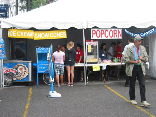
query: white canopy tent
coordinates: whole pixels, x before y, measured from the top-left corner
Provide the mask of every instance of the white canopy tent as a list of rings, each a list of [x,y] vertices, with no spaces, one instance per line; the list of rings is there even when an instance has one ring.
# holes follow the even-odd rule
[[[118,28],[128,28],[132,26],[134,26],[138,28],[147,28],[150,26],[156,26],[155,4],[155,0],[129,0],[131,1],[123,0],[58,0],[57,2],[49,4],[20,15],[6,19],[2,20],[2,28],[9,28],[14,27],[18,29],[28,29],[32,27],[38,29],[49,29],[53,27],[60,29],[67,29],[71,27],[74,27],[78,29],[82,29],[91,28],[95,26],[99,27],[100,28],[110,28],[114,26]],[[155,72],[156,70],[156,63],[154,63],[155,58],[156,56],[153,56],[154,51],[153,52],[150,56],[150,65],[151,70],[150,75],[155,78],[156,78]],[[154,46],[150,38],[149,42],[152,45],[148,45],[155,50],[156,48],[155,43],[156,45],[156,37],[154,37]],[[85,47],[85,34],[83,40]]]
[[[58,0],[57,2],[49,4],[28,12],[8,19],[2,20],[2,28],[8,28],[15,27],[19,29],[28,29],[32,27],[36,28],[37,29],[49,29],[53,27],[55,27],[59,29],[67,29],[71,27],[74,27],[78,29],[89,28],[96,26],[100,28],[110,28],[113,26],[115,26],[119,28],[128,28],[132,26],[134,26],[138,28],[144,28],[148,27],[152,25],[156,26],[156,16],[154,15],[155,11],[155,1],[153,0],[132,0],[128,1],[124,0]]]

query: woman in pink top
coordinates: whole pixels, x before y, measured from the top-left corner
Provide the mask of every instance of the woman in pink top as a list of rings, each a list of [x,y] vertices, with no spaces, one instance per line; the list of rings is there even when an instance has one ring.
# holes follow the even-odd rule
[[[58,85],[58,87],[60,87],[59,80],[59,76],[60,74],[61,85],[65,84],[63,82],[64,68],[65,54],[65,53],[61,51],[61,45],[57,45],[57,51],[54,52],[52,56],[52,60],[54,63],[54,68],[56,76],[56,81]]]

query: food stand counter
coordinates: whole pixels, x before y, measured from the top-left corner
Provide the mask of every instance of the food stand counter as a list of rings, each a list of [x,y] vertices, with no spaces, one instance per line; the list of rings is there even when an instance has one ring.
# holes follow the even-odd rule
[[[95,64],[94,63],[90,64],[78,63],[75,64],[75,67],[84,67],[84,66],[88,67],[92,67],[97,66],[101,67],[100,71],[101,73],[101,70],[105,70],[106,69],[106,79],[108,79],[109,81],[108,74],[108,70],[106,68],[108,66],[121,66],[126,64],[124,63],[119,62],[115,63],[113,62],[107,63],[109,62],[105,63],[101,62],[103,63],[99,63]],[[88,82],[88,78],[89,74],[94,72],[93,68],[92,70],[88,70],[90,71],[88,72],[86,81]]]

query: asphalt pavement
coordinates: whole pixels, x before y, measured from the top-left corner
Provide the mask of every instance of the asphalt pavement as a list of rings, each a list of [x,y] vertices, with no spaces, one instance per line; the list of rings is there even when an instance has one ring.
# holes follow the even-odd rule
[[[55,84],[53,89],[63,96],[59,98],[53,98],[47,97],[51,86],[43,84],[38,86],[34,85],[30,86],[20,85],[14,85],[9,87],[1,88],[0,91],[0,117],[152,117],[156,116],[156,110],[155,112],[156,106],[156,79],[148,78],[146,80],[146,96],[147,100],[151,105],[149,108],[141,107],[139,87],[138,82],[136,82],[136,101],[139,103],[136,106],[129,103],[129,87],[124,87],[123,85],[125,81],[124,79],[117,80],[111,79],[105,83],[102,81],[90,81],[85,87],[84,82],[75,82],[73,87],[62,85],[58,88]]]

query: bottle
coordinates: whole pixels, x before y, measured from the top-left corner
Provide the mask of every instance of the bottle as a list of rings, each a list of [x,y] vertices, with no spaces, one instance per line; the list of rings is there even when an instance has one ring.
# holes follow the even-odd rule
[[[117,58],[115,56],[115,64],[117,62]]]
[[[115,57],[113,57],[113,62],[115,62]]]
[[[118,62],[120,62],[120,56],[118,59]]]
[[[101,62],[101,58],[99,58],[99,65]]]
[[[140,63],[139,61],[138,65],[141,65],[141,60],[139,57],[138,60],[140,60]]]
[[[117,58],[117,63],[118,61],[118,56]]]

